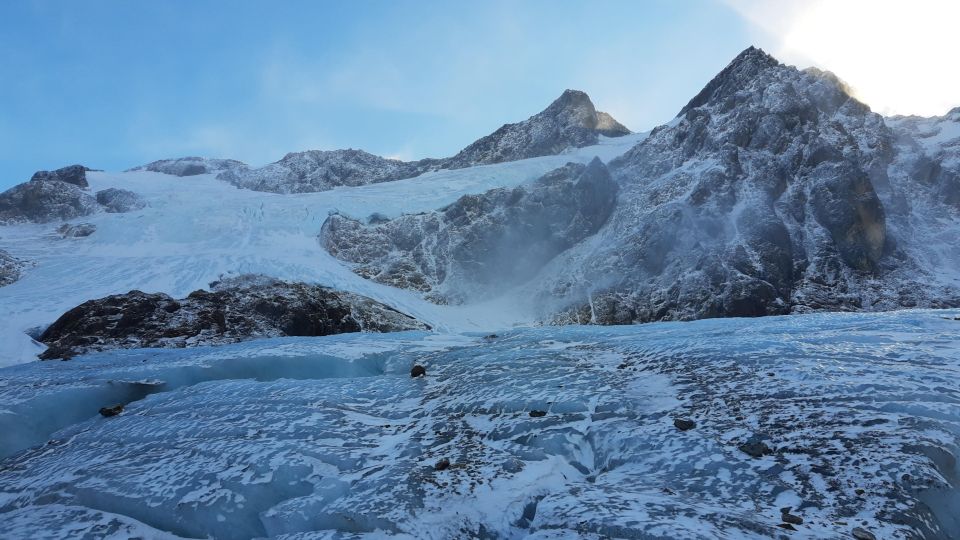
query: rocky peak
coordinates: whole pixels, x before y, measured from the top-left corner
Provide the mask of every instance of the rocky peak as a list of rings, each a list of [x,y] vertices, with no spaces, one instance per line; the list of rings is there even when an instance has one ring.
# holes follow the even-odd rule
[[[563,125],[601,131],[605,136],[620,136],[628,134],[629,130],[606,113],[597,111],[589,96],[583,91],[568,89],[549,106],[543,111],[527,121],[534,121],[540,117],[549,117],[555,119]]]
[[[484,164],[498,163],[561,153],[570,148],[576,148],[597,144],[600,135],[614,137],[629,134],[629,130],[606,113],[598,112],[587,94],[577,90],[567,90],[544,110],[519,123],[506,124],[493,133],[476,141],[451,158],[438,161],[434,168],[461,168]]]
[[[680,112],[678,116],[718,98],[732,94],[739,90],[760,73],[770,68],[781,66],[780,62],[762,50],[751,45],[735,58],[700,91]]]

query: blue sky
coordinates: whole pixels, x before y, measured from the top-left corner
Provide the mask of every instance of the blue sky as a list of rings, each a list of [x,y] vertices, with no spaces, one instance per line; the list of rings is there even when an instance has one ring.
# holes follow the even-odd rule
[[[567,87],[586,90],[600,109],[608,111],[633,130],[645,130],[669,120],[718,70],[758,37],[756,30],[727,1],[519,1],[515,2],[385,1],[302,2],[165,0],[161,2],[49,0],[0,2],[0,188],[27,180],[33,171],[77,163],[109,170],[120,170],[156,159],[192,155],[236,158],[256,165],[274,161],[290,151],[352,147],[403,159],[447,156],[504,123],[521,120],[543,109]]]

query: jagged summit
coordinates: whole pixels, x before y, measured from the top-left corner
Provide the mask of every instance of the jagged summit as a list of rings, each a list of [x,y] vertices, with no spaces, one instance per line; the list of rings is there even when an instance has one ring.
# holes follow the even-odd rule
[[[546,109],[531,119],[532,120],[540,115],[551,116],[573,125],[578,125],[585,128],[600,131],[602,135],[614,137],[629,134],[630,130],[618,122],[608,113],[597,111],[589,96],[584,92],[579,90],[567,89]]]
[[[689,110],[701,106],[713,99],[734,93],[748,81],[764,70],[782,65],[779,61],[761,49],[754,46],[750,46],[739,54],[704,87],[680,112],[678,116],[685,114]]]

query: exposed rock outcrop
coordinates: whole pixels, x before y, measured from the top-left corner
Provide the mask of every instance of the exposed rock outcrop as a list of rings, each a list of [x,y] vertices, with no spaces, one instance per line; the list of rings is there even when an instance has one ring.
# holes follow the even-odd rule
[[[74,184],[58,180],[35,179],[18,185],[0,194],[0,224],[22,223],[27,222],[43,223],[61,220],[67,220],[89,215],[99,211],[100,207],[95,198]]]
[[[430,328],[412,318],[366,297],[309,284],[284,282],[262,277],[255,279],[245,278],[219,282],[210,290],[196,290],[186,298],[177,300],[165,294],[135,291],[88,301],[68,311],[42,333],[39,340],[50,347],[39,356],[43,359],[67,358],[88,352],[121,348],[157,347],[180,347],[227,343],[262,337],[293,336],[319,336],[349,332],[386,332]]]
[[[185,157],[181,158],[158,160],[148,164],[129,169],[129,171],[146,171],[157,172],[181,177],[185,177],[237,169],[244,169],[248,167],[245,163],[230,159],[216,159],[197,157]]]
[[[92,234],[96,231],[96,226],[90,223],[84,223],[70,224],[66,223],[57,228],[57,234],[62,238],[78,238],[90,236]]]
[[[428,298],[441,303],[459,303],[497,295],[509,287],[530,279],[552,258],[598,230],[613,210],[617,189],[604,164],[597,158],[588,165],[570,164],[550,172],[529,186],[495,189],[480,195],[465,196],[440,211],[397,218],[365,225],[357,220],[339,215],[330,216],[321,229],[320,241],[333,256],[356,264],[355,272],[379,282],[429,293]]]
[[[28,264],[12,256],[4,250],[0,249],[0,288],[13,283],[20,279],[22,269]]]
[[[279,161],[257,169],[234,169],[221,173],[218,178],[245,189],[281,193],[301,193],[323,191],[339,186],[354,186],[412,177],[422,173],[425,169],[417,162],[406,162],[384,158],[359,150],[345,150],[323,151],[316,150],[288,154]]]
[[[140,196],[133,192],[128,190],[116,188],[109,188],[96,192],[96,198],[97,202],[102,205],[104,210],[109,213],[124,213],[142,209],[147,205]]]
[[[91,169],[81,165],[72,165],[52,171],[38,171],[31,177],[31,182],[56,181],[64,182],[75,185],[81,188],[85,188],[89,187],[86,177],[86,172]]]
[[[612,118],[609,114],[597,111],[587,95],[581,91],[567,90],[546,109],[522,122],[504,125],[495,132],[476,141],[452,157],[406,162],[379,157],[360,150],[309,151],[288,154],[279,161],[258,169],[236,168],[221,173],[218,178],[245,189],[283,193],[302,193],[328,190],[338,186],[353,186],[390,181],[414,177],[429,171],[462,168],[561,153],[566,150],[596,144],[601,136],[615,137],[629,134],[629,130]]]
[[[110,188],[97,192],[94,197],[86,190],[89,186],[86,176],[87,171],[92,170],[80,165],[74,165],[53,171],[39,171],[33,175],[30,181],[20,184],[0,194],[0,225],[20,223],[44,223],[69,220],[90,215],[102,211],[113,213],[134,211],[145,207],[145,202],[135,193],[124,189]]]

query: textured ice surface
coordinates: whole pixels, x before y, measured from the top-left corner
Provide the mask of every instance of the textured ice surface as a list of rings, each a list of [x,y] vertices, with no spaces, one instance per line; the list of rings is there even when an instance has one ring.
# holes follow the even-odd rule
[[[206,349],[121,351],[60,362],[28,363],[0,370],[0,430],[5,460],[0,461],[0,538],[200,537],[345,538],[396,536],[414,538],[780,538],[849,538],[853,527],[865,528],[880,538],[955,538],[960,534],[957,457],[960,434],[960,311],[919,311],[884,314],[824,314],[758,319],[729,319],[623,327],[563,327],[515,330],[488,337],[416,333],[272,339]],[[792,534],[778,527],[783,506],[804,520]],[[755,459],[738,448],[750,440],[764,442],[773,452]],[[126,402],[119,417],[101,418],[98,408]],[[673,427],[674,418],[691,418],[697,427],[685,432]],[[426,366],[427,376],[413,380],[408,373],[414,363]],[[449,469],[434,470],[440,459],[450,460]]]

